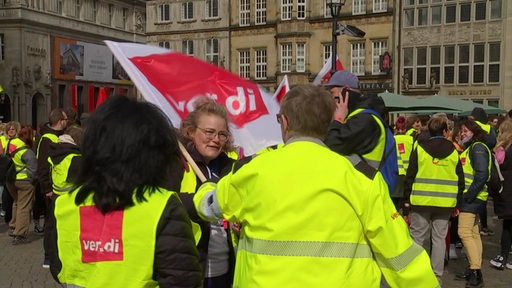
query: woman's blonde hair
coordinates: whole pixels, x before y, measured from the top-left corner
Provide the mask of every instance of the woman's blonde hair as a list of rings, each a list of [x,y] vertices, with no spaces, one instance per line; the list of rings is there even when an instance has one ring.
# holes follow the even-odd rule
[[[499,130],[497,138],[497,143],[495,147],[497,148],[501,146],[502,147],[506,150],[512,145],[512,120],[510,119],[506,119],[508,120],[503,121],[499,127]]]

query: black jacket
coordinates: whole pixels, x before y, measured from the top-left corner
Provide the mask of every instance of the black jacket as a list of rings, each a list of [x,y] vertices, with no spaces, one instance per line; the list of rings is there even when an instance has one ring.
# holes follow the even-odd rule
[[[358,154],[361,155],[371,152],[377,145],[380,137],[381,131],[380,127],[371,113],[358,113],[344,123],[337,121],[332,121],[330,125],[324,142],[330,149],[342,155]],[[354,110],[358,108],[368,108],[374,110],[384,118],[385,108],[382,99],[371,94],[370,96],[361,98],[361,101]],[[388,124],[383,123],[385,127]],[[349,114],[353,112],[352,109]]]
[[[490,153],[485,144],[476,144],[471,146],[468,156],[470,158],[472,167],[474,172],[473,179],[467,191],[463,196],[463,200],[460,206],[460,210],[463,212],[479,213],[485,206],[486,202],[476,198],[481,191],[483,191],[485,185],[489,177],[489,161]],[[471,143],[468,143],[466,147],[470,147]]]
[[[445,138],[431,138],[428,140],[419,144],[430,156],[441,159],[448,157],[455,150],[453,143]],[[404,202],[410,203],[410,198],[413,183],[418,171],[418,163],[417,149],[414,149],[411,154],[409,160],[409,164],[404,183]],[[459,161],[454,172],[458,175],[458,183],[457,206],[460,204],[465,186],[463,169],[461,163]]]
[[[51,143],[55,143],[49,139],[41,136],[48,133],[58,136],[62,135],[62,131],[58,131],[50,128],[49,123],[41,126],[40,133],[36,146],[36,150],[38,162],[38,166],[37,171],[39,184],[41,189],[41,193],[46,194],[52,191],[52,184],[51,179],[49,174],[50,170],[50,165],[48,161],[49,153],[49,147]]]
[[[504,219],[512,219],[512,147],[510,147],[506,150],[504,162],[500,165],[500,169],[504,179],[503,191],[494,198],[494,209],[495,213],[499,218]]]

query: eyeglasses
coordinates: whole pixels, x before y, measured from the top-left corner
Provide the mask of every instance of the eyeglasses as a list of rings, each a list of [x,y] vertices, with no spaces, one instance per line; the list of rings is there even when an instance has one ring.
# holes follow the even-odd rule
[[[214,129],[205,128],[197,127],[195,128],[199,129],[209,140],[214,139],[217,135],[218,137],[220,142],[226,142],[230,136],[230,133],[227,131],[217,131]]]

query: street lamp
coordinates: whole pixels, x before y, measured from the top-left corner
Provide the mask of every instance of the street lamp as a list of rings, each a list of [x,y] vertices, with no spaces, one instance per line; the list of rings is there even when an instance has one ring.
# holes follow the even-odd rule
[[[341,7],[345,4],[346,0],[326,0],[326,4],[330,9],[331,14],[332,18],[332,41],[331,58],[332,58],[331,77],[336,71],[337,49],[337,35],[339,34],[337,24],[337,19],[340,15]]]

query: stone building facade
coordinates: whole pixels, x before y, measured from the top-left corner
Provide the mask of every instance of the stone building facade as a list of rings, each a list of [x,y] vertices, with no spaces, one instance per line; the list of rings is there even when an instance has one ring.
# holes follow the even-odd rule
[[[512,54],[508,44],[512,42],[507,36],[512,27],[509,15],[512,15],[512,2],[503,0],[484,1],[478,0],[405,0],[398,3],[396,19],[396,30],[400,33],[396,43],[400,55],[398,59],[400,68],[396,78],[395,86],[398,93],[423,96],[436,94],[448,96],[507,109],[512,109],[512,98],[509,94],[512,88],[511,78],[512,72],[510,61]]]
[[[105,40],[145,42],[145,1],[89,0],[0,0],[0,83],[5,91],[0,97],[0,117],[3,122],[15,120],[35,126],[46,121],[51,108],[72,106],[80,113],[94,110],[100,88],[106,88],[109,93],[136,94],[134,87],[119,69],[108,49],[101,41]]]
[[[331,54],[332,40],[332,18],[324,0],[224,0],[154,0],[147,2],[147,27],[148,43],[183,52],[216,64],[273,90],[278,86],[284,76],[287,75],[291,85],[312,82]],[[337,22],[356,26],[367,33],[362,39],[343,35],[338,36],[338,44],[337,51],[343,66],[360,76],[362,89],[368,92],[381,92],[385,90],[393,90],[391,69],[382,72],[378,63],[386,51],[393,58],[392,46],[394,42],[393,23],[394,0],[349,0],[342,8]]]

